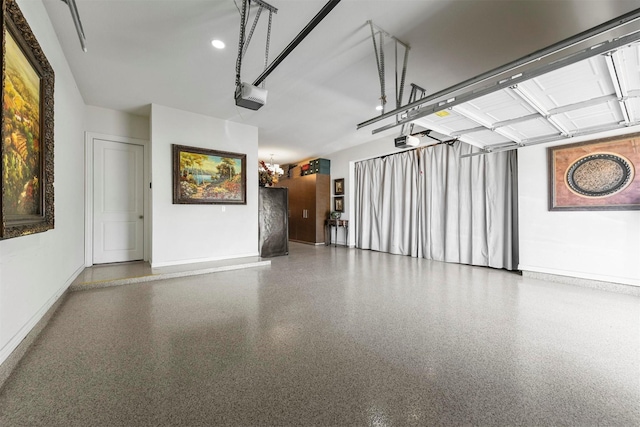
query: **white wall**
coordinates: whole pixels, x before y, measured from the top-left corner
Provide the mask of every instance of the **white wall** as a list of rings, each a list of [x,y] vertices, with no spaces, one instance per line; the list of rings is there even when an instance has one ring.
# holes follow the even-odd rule
[[[150,138],[150,118],[146,117],[124,113],[119,111],[92,106],[86,106],[85,113],[85,131],[102,134],[147,140],[147,142]]]
[[[520,149],[518,155],[519,185],[519,206],[520,270],[640,286],[640,211],[609,211],[549,212],[547,208],[547,171],[546,146],[535,146]],[[354,187],[353,182],[353,163],[365,159],[400,152],[393,145],[393,137],[389,137],[334,153],[326,158],[331,160],[331,179],[345,178],[345,211],[341,216],[345,219],[353,218]],[[623,134],[624,130],[574,139],[563,143],[572,143]],[[355,235],[353,227],[349,237],[350,245],[355,244]],[[626,133],[634,131],[627,128]],[[343,243],[339,235],[338,242]]]
[[[151,111],[152,191],[152,266],[173,265],[258,255],[258,176],[257,170],[258,131],[256,127],[235,123],[154,104]],[[172,205],[172,144],[184,145],[247,154],[247,205]]]
[[[640,211],[548,211],[548,186],[546,146],[536,146],[519,150],[518,156],[519,186],[520,270],[640,286]],[[586,140],[598,139],[593,136]]]
[[[84,141],[83,130],[84,104],[45,9],[41,1],[18,0],[18,4],[55,72],[55,119],[54,142],[55,228],[46,232],[0,241],[0,363],[4,361],[48,309],[66,289],[83,268],[84,230],[80,224],[84,224]]]

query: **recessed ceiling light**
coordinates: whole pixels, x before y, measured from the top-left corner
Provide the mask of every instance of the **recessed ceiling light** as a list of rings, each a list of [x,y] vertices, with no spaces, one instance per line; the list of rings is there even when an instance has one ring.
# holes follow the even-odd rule
[[[381,111],[383,108],[383,106],[379,105],[374,108],[378,111]]]
[[[216,39],[214,40],[211,41],[212,46],[218,49],[222,49],[225,48],[225,44],[223,41]]]

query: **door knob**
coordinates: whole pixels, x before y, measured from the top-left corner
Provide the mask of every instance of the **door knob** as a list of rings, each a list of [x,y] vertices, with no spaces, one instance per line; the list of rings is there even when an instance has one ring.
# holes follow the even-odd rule
[[[144,217],[145,216],[141,215],[140,214],[139,219],[143,219]]]

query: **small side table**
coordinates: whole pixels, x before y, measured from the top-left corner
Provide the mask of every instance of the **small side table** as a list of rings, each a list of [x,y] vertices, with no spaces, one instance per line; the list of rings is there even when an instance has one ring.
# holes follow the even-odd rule
[[[345,237],[345,246],[348,246],[348,220],[334,219],[326,219],[325,222],[325,229],[328,234],[328,239],[326,245],[332,245],[332,229],[335,228],[335,241],[334,245],[337,246],[338,229],[343,226]]]

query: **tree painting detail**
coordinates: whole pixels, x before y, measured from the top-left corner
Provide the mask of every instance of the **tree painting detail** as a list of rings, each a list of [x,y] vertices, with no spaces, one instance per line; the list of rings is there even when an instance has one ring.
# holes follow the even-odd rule
[[[246,156],[242,154],[220,152],[190,147],[174,146],[174,203],[246,203],[246,186],[245,166]]]
[[[41,186],[38,178],[41,174],[40,119],[40,79],[24,54],[10,33],[5,32],[5,75],[3,105],[3,128],[2,133],[3,143],[2,170],[4,186],[3,208],[5,216],[36,215],[41,213]]]

